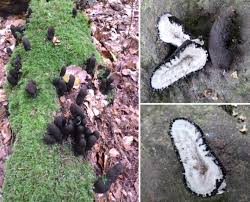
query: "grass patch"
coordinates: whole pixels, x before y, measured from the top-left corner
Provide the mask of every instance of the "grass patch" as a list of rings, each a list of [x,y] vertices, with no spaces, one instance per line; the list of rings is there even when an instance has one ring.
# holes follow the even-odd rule
[[[19,53],[22,58],[22,69],[23,73],[21,79],[16,87],[12,88],[9,86],[6,87],[9,99],[9,103],[10,121],[12,129],[16,135],[16,139],[13,149],[13,153],[7,162],[3,194],[4,201],[51,201],[55,202],[60,201],[93,201],[92,187],[94,178],[93,172],[89,163],[84,162],[79,158],[74,157],[68,146],[67,148],[56,145],[52,147],[46,146],[42,141],[48,123],[53,120],[53,112],[60,109],[56,92],[51,83],[52,79],[58,75],[62,66],[66,64],[80,64],[95,52],[98,61],[100,61],[100,56],[96,51],[94,44],[92,43],[90,30],[87,17],[78,13],[77,18],[72,18],[71,12],[72,8],[72,2],[68,0],[52,0],[47,3],[46,0],[33,0],[30,4],[33,11],[30,21],[27,25],[25,35],[31,42],[32,50],[26,53],[21,45],[16,48],[11,60]],[[36,81],[39,89],[39,93],[36,99],[29,98],[25,92],[25,87],[29,78]],[[53,46],[53,44],[45,40],[48,26],[54,26],[56,31],[56,35],[61,41],[61,46]],[[10,69],[10,63],[7,68]]]

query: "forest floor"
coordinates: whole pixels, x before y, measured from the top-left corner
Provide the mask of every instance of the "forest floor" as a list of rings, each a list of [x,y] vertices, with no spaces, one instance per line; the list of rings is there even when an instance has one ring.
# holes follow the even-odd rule
[[[107,195],[95,195],[96,201],[106,201],[107,199],[111,201],[137,201],[139,185],[138,178],[138,118],[139,114],[138,105],[138,42],[138,16],[138,0],[133,3],[123,1],[123,3],[111,1],[105,4],[101,3],[95,4],[85,9],[92,22],[91,27],[93,36],[93,40],[98,50],[103,57],[104,63],[110,68],[115,77],[116,91],[114,97],[113,102],[106,107],[102,107],[99,102],[91,102],[91,97],[87,104],[85,104],[88,109],[88,113],[93,119],[92,123],[94,127],[101,131],[101,139],[87,158],[92,164],[97,175],[102,175],[115,163],[120,161],[126,166],[123,175],[111,188]],[[0,47],[0,132],[0,200],[1,198],[3,181],[4,179],[4,162],[8,159],[11,152],[11,147],[15,139],[11,131],[8,119],[8,102],[6,94],[4,90],[4,84],[6,80],[6,71],[5,66],[9,59],[6,48],[14,44],[14,39],[10,33],[5,31],[12,25],[21,25],[25,24],[24,16],[11,16],[0,20],[0,34],[1,36]],[[68,103],[72,102],[72,96],[64,96],[60,98],[60,103],[64,109],[67,107]],[[100,112],[98,119],[94,118],[96,111],[92,110],[94,105]]]

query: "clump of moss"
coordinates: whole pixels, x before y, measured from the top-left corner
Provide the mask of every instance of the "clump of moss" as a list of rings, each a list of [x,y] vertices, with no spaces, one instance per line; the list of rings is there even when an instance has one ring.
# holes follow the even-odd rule
[[[3,195],[4,201],[93,201],[92,187],[94,179],[93,172],[90,165],[79,158],[74,157],[71,152],[58,145],[54,145],[49,147],[43,143],[42,139],[46,131],[47,124],[51,122],[53,118],[53,113],[57,111],[60,107],[54,86],[52,85],[52,81],[60,72],[61,67],[65,64],[74,64],[79,65],[94,53],[97,57],[97,61],[100,61],[100,56],[96,51],[95,47],[91,39],[91,32],[86,15],[77,15],[76,18],[72,18],[72,2],[67,0],[58,0],[50,1],[40,0],[38,1],[32,1],[30,6],[33,11],[26,28],[25,35],[31,41],[32,49],[26,53],[22,45],[17,46],[12,56],[11,61],[19,54],[22,59],[22,76],[18,84],[14,87],[7,85],[6,88],[8,95],[11,128],[16,135],[16,141],[13,147],[13,153],[6,165],[6,172],[3,190]],[[39,88],[39,93],[35,99],[31,99],[25,92],[26,83],[31,79],[35,80]],[[56,31],[56,36],[61,41],[60,45],[56,46],[46,39],[47,35],[47,30],[52,25]],[[8,64],[9,70],[12,64]]]

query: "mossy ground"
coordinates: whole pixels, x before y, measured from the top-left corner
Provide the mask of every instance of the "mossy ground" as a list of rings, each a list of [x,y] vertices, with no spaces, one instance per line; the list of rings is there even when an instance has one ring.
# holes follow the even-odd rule
[[[6,172],[3,190],[4,201],[93,201],[92,187],[93,183],[94,175],[89,163],[84,162],[79,158],[74,157],[70,150],[70,146],[57,146],[49,147],[41,141],[46,131],[47,124],[53,120],[53,114],[60,109],[55,89],[51,83],[52,79],[58,75],[62,66],[66,64],[81,64],[90,56],[95,53],[99,61],[100,57],[96,51],[95,47],[91,40],[91,35],[87,17],[79,13],[76,18],[72,18],[71,11],[73,6],[72,1],[66,0],[52,0],[47,3],[45,0],[35,0],[30,3],[33,12],[26,28],[25,35],[31,42],[32,50],[26,53],[21,44],[16,48],[11,60],[19,53],[22,59],[22,76],[17,86],[12,88],[7,86],[11,127],[16,136],[13,152],[6,165]],[[33,99],[28,96],[25,91],[25,87],[29,79],[36,80],[39,90],[37,98]],[[52,43],[45,40],[48,26],[54,26],[57,36],[62,43],[58,46],[54,46]],[[10,64],[7,69],[11,69]]]

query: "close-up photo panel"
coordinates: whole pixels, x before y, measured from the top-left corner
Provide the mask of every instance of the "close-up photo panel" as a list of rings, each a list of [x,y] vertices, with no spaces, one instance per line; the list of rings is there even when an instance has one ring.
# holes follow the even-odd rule
[[[250,62],[250,0],[43,0],[0,0],[0,202],[250,202],[250,197]]]
[[[160,0],[156,1],[148,0],[141,0],[141,30],[140,34],[141,38],[140,42],[141,46],[141,102],[145,103],[247,103],[250,99],[250,83],[249,79],[250,71],[250,41],[249,37],[250,31],[250,1],[244,0],[203,0],[199,1],[195,0]]]

